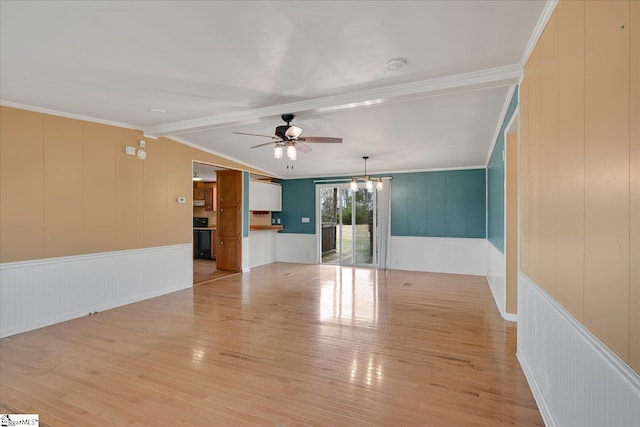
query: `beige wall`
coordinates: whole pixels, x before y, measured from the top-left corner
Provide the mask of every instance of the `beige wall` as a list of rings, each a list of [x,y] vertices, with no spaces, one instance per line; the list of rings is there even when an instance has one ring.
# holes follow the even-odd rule
[[[0,107],[0,262],[8,262],[186,243],[192,242],[192,161],[261,173],[254,169],[164,138],[156,140],[145,138],[148,157],[143,161],[134,156],[125,156],[125,146],[138,146],[138,141],[144,138],[140,131],[4,107]],[[186,196],[187,204],[176,203],[177,196]]]
[[[506,263],[506,292],[505,299],[507,313],[517,314],[517,289],[518,267],[518,136],[515,134],[506,134],[505,145],[506,160],[505,164],[506,202],[506,217],[505,215],[506,227],[505,257]]]
[[[560,1],[525,68],[525,76],[521,86],[521,268],[620,357],[640,373],[640,242],[640,178],[640,155],[638,98],[640,70],[638,65],[640,24],[639,1]]]

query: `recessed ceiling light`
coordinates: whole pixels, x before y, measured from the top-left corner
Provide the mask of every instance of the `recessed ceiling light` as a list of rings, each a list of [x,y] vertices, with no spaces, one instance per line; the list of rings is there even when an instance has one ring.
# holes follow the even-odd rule
[[[146,111],[148,111],[154,113],[167,114],[167,111],[162,109],[155,108],[151,108]]]
[[[395,59],[390,59],[386,64],[386,69],[390,71],[395,71],[399,70],[403,68],[407,65],[407,60],[404,58],[393,58]]]

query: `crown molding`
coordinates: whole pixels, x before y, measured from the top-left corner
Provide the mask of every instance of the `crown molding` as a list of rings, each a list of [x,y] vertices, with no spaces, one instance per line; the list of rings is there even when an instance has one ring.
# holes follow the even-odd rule
[[[522,68],[525,66],[533,50],[546,26],[556,6],[557,6],[558,0],[548,0],[539,19],[531,35],[518,65]]]
[[[481,165],[476,166],[465,166],[455,167],[435,168],[404,170],[391,170],[376,172],[369,172],[368,175],[375,178],[391,175],[415,173],[436,172],[467,170],[485,170],[485,166]],[[310,179],[349,179],[354,176],[361,177],[362,175],[362,169],[361,171],[352,173],[333,174],[325,175],[306,175],[291,177],[285,177],[281,179],[285,180]]]
[[[505,102],[501,111],[493,137],[487,156],[484,167],[487,168],[491,159],[494,149],[505,119],[517,85],[511,85],[507,94]]]
[[[4,100],[0,100],[0,105],[2,106],[24,110],[34,112],[62,117],[89,122],[130,129],[142,131],[142,127],[126,123],[117,122],[88,116],[45,108],[28,105]]]
[[[440,95],[500,86],[508,86],[516,83],[522,78],[522,67],[518,64],[462,74],[391,86],[375,89],[289,103],[255,109],[240,111],[147,127],[143,129],[145,135],[167,136],[255,122],[261,119],[269,117],[277,117],[284,112],[299,113],[317,113],[341,111],[424,97]]]

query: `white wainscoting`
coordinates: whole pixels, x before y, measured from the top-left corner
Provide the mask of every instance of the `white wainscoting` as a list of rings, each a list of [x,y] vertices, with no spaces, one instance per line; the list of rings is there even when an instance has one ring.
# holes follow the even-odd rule
[[[250,231],[249,267],[251,268],[271,263],[278,261],[277,260],[277,250],[276,241],[278,232],[274,231]]]
[[[400,270],[450,273],[487,276],[487,244],[485,239],[465,238],[445,238],[423,237],[391,236],[389,248],[390,252],[390,268]]]
[[[242,237],[242,260],[241,264],[242,272],[245,273],[250,271],[250,255],[251,241],[250,237]]]
[[[517,317],[513,314],[506,314],[506,259],[505,254],[495,247],[491,242],[487,240],[487,280],[496,304],[502,317],[507,320],[515,321]]]
[[[191,244],[178,245],[36,260],[0,264],[0,337],[8,336],[86,315],[91,312],[104,310],[191,287],[193,282],[193,256]]]
[[[640,377],[529,277],[521,273],[519,277],[518,306],[518,346],[517,355],[547,426],[640,426]]]
[[[302,263],[315,264],[318,262],[316,234],[279,233],[277,233],[276,240],[276,245],[277,261],[283,262]]]

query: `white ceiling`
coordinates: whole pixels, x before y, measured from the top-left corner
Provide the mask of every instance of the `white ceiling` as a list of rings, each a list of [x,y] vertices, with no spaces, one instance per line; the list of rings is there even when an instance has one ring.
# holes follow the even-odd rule
[[[29,106],[125,124],[144,130],[146,134],[172,136],[282,177],[319,176],[362,173],[364,154],[371,157],[367,167],[371,173],[484,165],[511,85],[520,79],[523,55],[546,6],[546,1],[471,1],[281,1],[156,2],[138,1],[62,2],[0,2],[0,97],[4,105]],[[294,123],[304,129],[303,136],[342,136],[344,144],[312,144],[313,152],[299,155],[292,171],[285,160],[273,160],[271,147],[249,149],[267,138],[233,135],[233,131],[272,135],[282,113],[296,113]],[[407,58],[407,68],[394,72],[384,69],[387,59]],[[167,114],[149,112],[154,108],[166,110]]]

